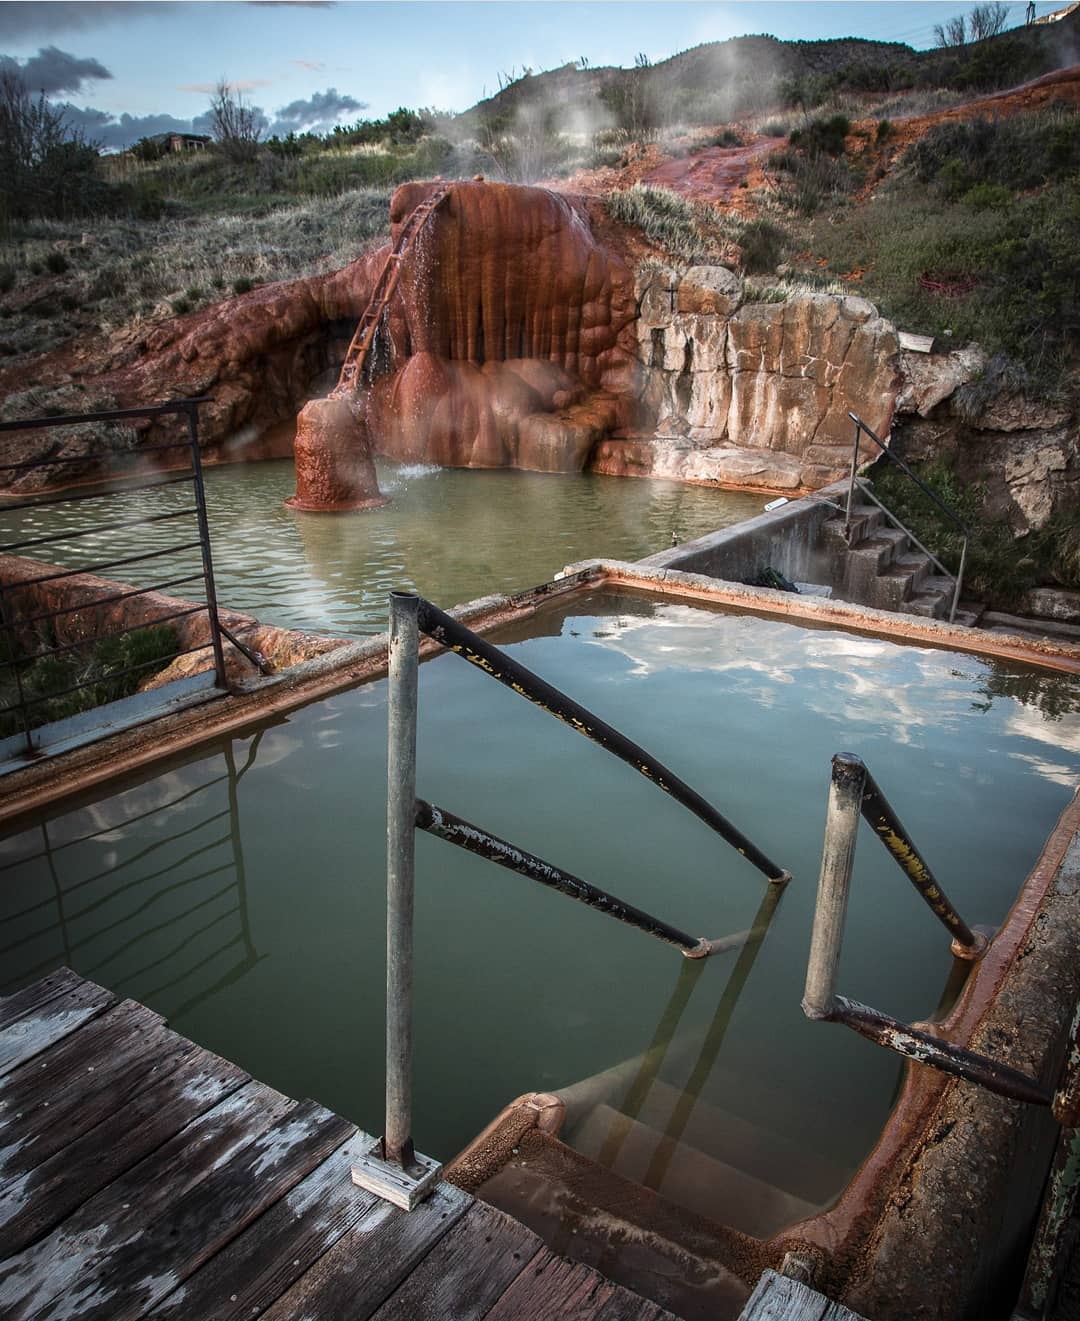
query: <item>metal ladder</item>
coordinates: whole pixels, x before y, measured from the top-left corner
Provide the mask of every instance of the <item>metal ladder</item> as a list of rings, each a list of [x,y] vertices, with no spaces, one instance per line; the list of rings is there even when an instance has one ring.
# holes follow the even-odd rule
[[[431,217],[447,198],[451,185],[443,182],[435,191],[413,209],[405,221],[395,243],[380,272],[367,307],[361,317],[348,348],[337,384],[330,397],[353,396],[360,387],[363,367],[370,351],[381,319],[394,293],[401,275],[403,260],[411,246]]]

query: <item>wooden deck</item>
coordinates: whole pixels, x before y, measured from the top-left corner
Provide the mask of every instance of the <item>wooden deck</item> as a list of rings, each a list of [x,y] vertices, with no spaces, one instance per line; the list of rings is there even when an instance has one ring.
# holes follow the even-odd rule
[[[443,1182],[424,1204],[409,1215],[352,1185],[349,1166],[371,1140],[348,1121],[309,1101],[295,1102],[173,1032],[151,1010],[62,970],[0,1001],[0,1315],[7,1321],[127,1321],[142,1317],[213,1321],[373,1318],[384,1321],[575,1317],[579,1321],[660,1321],[671,1314],[548,1250],[537,1236],[511,1218]]]

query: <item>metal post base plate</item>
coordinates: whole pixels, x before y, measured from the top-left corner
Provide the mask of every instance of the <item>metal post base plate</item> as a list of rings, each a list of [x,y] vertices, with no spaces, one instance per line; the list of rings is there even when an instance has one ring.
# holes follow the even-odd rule
[[[412,1163],[405,1168],[383,1159],[381,1140],[377,1140],[351,1169],[352,1182],[407,1211],[411,1210],[434,1191],[443,1167],[437,1161],[415,1152]]]

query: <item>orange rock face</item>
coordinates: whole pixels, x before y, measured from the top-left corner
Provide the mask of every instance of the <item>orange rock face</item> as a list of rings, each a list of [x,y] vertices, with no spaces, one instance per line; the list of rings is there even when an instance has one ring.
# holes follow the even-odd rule
[[[380,495],[373,461],[364,426],[355,418],[348,400],[338,397],[310,401],[299,414],[294,450],[297,484],[297,493],[285,503],[300,511],[347,512],[376,507],[388,503],[388,498]]]
[[[456,183],[404,258],[406,265],[377,350],[381,364],[362,402],[374,448],[396,459],[468,467],[520,466],[547,471],[578,471],[586,464],[593,440],[613,425],[619,410],[607,392],[633,362],[635,296],[631,272],[595,241],[584,209],[570,199],[543,189],[482,182]],[[390,208],[395,237],[412,210],[432,192],[434,184],[408,184],[396,190]]]

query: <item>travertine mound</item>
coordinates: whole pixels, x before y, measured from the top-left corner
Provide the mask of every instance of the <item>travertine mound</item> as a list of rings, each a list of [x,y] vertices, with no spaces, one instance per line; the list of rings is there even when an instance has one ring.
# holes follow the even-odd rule
[[[546,471],[577,471],[586,465],[594,443],[620,419],[620,400],[611,391],[625,385],[633,366],[635,301],[633,277],[620,259],[596,243],[583,204],[548,190],[482,182],[454,183],[446,202],[436,211],[407,255],[397,296],[389,307],[384,334],[374,347],[375,373],[361,409],[375,449],[398,459],[464,467],[518,466]],[[410,184],[397,189],[390,206],[395,240],[403,222],[436,185]],[[622,416],[633,416],[633,395],[622,390]]]

